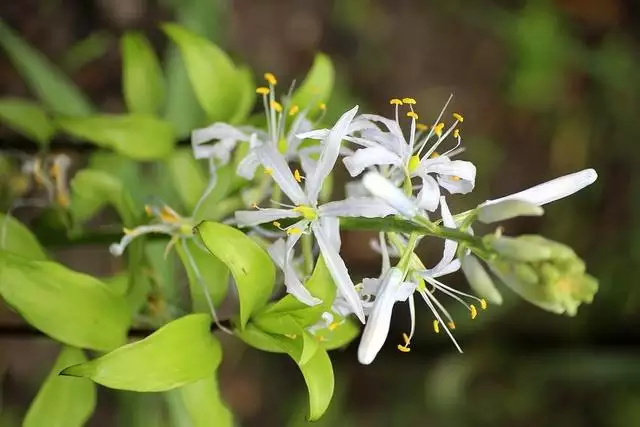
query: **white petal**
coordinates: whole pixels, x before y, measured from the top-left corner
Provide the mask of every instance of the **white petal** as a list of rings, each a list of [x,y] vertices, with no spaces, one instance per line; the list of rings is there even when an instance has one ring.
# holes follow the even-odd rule
[[[213,140],[231,139],[240,140],[249,140],[249,137],[238,129],[226,123],[217,122],[207,127],[193,130],[191,134],[191,141],[194,146]]]
[[[353,178],[363,172],[366,168],[377,165],[402,165],[402,159],[396,154],[381,146],[374,147],[361,149],[356,150],[354,154],[343,158],[343,162],[349,173]]]
[[[123,236],[119,243],[111,244],[109,248],[110,253],[115,256],[121,256],[128,244],[136,238],[142,235],[154,233],[172,235],[175,231],[175,227],[167,224],[154,224],[150,225],[145,225],[136,227]]]
[[[270,169],[272,177],[276,183],[289,198],[297,205],[302,205],[307,203],[305,195],[302,189],[295,179],[284,157],[270,144],[265,144],[255,150],[263,166]]]
[[[425,168],[425,173],[434,173],[447,176],[457,176],[462,179],[474,182],[476,175],[476,168],[474,164],[470,162],[461,160],[445,161],[445,159],[449,159],[445,156],[442,156],[436,159],[442,159],[443,161],[432,163]]]
[[[239,176],[249,180],[253,179],[256,170],[260,163],[259,159],[255,151],[250,151],[238,164],[236,172]]]
[[[316,129],[318,130],[314,130],[306,132],[297,133],[295,136],[301,140],[306,139],[310,139],[323,140],[329,135],[330,131],[329,129]]]
[[[299,279],[292,265],[293,251],[295,245],[302,235],[300,234],[293,234],[287,237],[284,270],[284,282],[288,293],[294,296],[299,301],[309,306],[314,306],[320,304],[322,301],[312,295]]]
[[[243,210],[235,212],[235,218],[239,226],[253,226],[264,223],[271,222],[284,218],[296,218],[301,216],[301,213],[288,209],[264,208],[266,209],[254,210]]]
[[[582,189],[596,181],[597,177],[597,172],[593,169],[586,169],[581,171],[563,176],[538,185],[517,193],[494,200],[488,200],[483,204],[491,204],[510,199],[513,200],[522,200],[540,206],[566,197]]]
[[[330,240],[333,244],[336,251],[340,252],[341,243],[341,239],[339,227],[339,218],[326,216],[324,217],[320,216],[319,220],[322,228],[325,234]]]
[[[440,197],[440,189],[437,181],[429,175],[425,174],[421,175],[422,183],[422,187],[417,196],[417,203],[419,207],[427,210],[431,212],[435,211],[437,209]]]
[[[369,197],[370,193],[368,191],[364,186],[361,180],[351,181],[345,184],[345,193],[347,197]]]
[[[329,202],[320,206],[318,210],[320,216],[350,217],[380,218],[395,214],[398,212],[383,200],[378,198],[370,197],[359,197],[357,198],[348,198],[344,200]]]
[[[450,176],[438,176],[438,184],[442,187],[446,189],[450,194],[466,194],[470,192],[474,189],[475,183],[476,182],[463,179],[458,179],[454,177]]]
[[[392,134],[404,140],[404,136],[400,127],[396,121],[379,115],[371,114],[362,114],[360,117],[363,119],[375,122],[380,122],[384,124],[390,132]]]
[[[312,229],[315,236],[328,269],[337,287],[339,292],[345,299],[353,311],[363,324],[365,321],[362,304],[359,296],[349,275],[347,268],[339,254],[335,249],[333,244],[329,238],[325,235],[319,222],[312,222]]]
[[[327,137],[324,141],[324,147],[313,174],[307,177],[306,186],[306,194],[309,202],[313,204],[316,202],[324,180],[331,172],[339,155],[341,143],[348,130],[350,124],[358,110],[358,106],[356,106],[345,113],[339,118]]]
[[[392,312],[394,304],[397,301],[396,294],[403,277],[402,271],[396,268],[392,268],[386,275],[377,293],[375,302],[364,329],[358,351],[358,359],[361,364],[369,365],[372,362],[386,341],[389,331]]]
[[[458,245],[457,241],[449,239],[446,239],[444,243],[444,249],[442,258],[434,268],[427,270],[427,274],[432,275],[437,274],[451,263],[455,257],[456,252]],[[441,213],[444,227],[455,228],[455,221],[449,210],[445,197],[440,198]]]
[[[271,244],[267,249],[268,253],[274,262],[280,269],[284,268],[286,252],[286,244],[284,239],[280,238]]]
[[[390,206],[397,210],[401,214],[409,218],[411,218],[417,215],[419,211],[417,206],[398,188],[380,174],[376,172],[367,172],[362,179],[364,185],[371,194],[385,201]]]

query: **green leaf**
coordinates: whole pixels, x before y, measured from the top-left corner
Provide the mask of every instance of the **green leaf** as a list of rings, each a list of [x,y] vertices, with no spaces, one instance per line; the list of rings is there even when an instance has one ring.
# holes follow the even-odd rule
[[[125,345],[99,358],[66,369],[60,374],[84,377],[109,388],[143,392],[167,391],[214,375],[222,357],[221,347],[216,338],[210,333],[210,316],[203,314],[191,314],[170,322],[143,340]]]
[[[173,183],[187,212],[192,212],[207,186],[208,180],[200,163],[193,157],[193,152],[189,149],[177,149],[168,160],[168,169]]]
[[[94,384],[77,378],[61,377],[58,374],[61,370],[71,365],[85,362],[87,360],[82,350],[71,347],[63,347],[52,369],[32,403],[24,419],[23,427],[39,427],[43,426],[54,427],[82,427],[94,411],[96,403],[96,388]]]
[[[36,260],[46,260],[47,256],[44,250],[36,238],[26,226],[11,215],[0,213],[0,250],[4,250],[29,259]]]
[[[198,312],[210,313],[210,309],[203,285],[206,289],[214,306],[218,306],[222,301],[226,295],[228,287],[229,270],[225,264],[216,257],[212,255],[202,248],[192,239],[183,239],[176,247],[179,256],[186,270],[189,281],[189,285],[193,311]]]
[[[53,123],[43,109],[35,103],[30,101],[16,98],[5,98],[0,100],[0,120],[4,122],[7,126],[16,132],[36,141],[43,146],[47,145],[55,133]]]
[[[96,31],[85,38],[78,41],[65,52],[61,60],[62,66],[67,73],[72,73],[78,70],[87,64],[105,55],[109,50],[111,43],[111,35],[106,31]]]
[[[238,109],[238,100],[237,79],[235,67],[228,55],[213,43],[177,24],[168,23],[161,26],[163,30],[179,47],[187,69],[188,75],[198,101],[206,113],[208,121],[227,121]]]
[[[88,99],[69,78],[58,69],[43,55],[18,36],[4,21],[0,19],[0,44],[28,86],[47,108],[57,114],[72,116],[88,116],[94,111]]]
[[[319,52],[315,57],[311,68],[301,85],[294,93],[292,97],[292,104],[297,105],[302,109],[309,108],[310,115],[318,111],[318,104],[326,102],[330,97],[334,82],[335,73],[333,65],[329,57]]]
[[[123,344],[126,340],[130,317],[126,301],[115,293],[106,284],[91,276],[73,271],[55,262],[41,261],[33,261],[5,252],[0,252],[0,294],[7,303],[19,312],[26,321],[46,334],[59,341],[72,346],[102,351],[108,351]]]
[[[268,254],[255,242],[249,237],[240,231],[230,226],[205,220],[196,227],[195,231],[209,251],[227,265],[235,279],[240,305],[240,329],[244,328],[252,314],[263,307],[271,296],[275,278],[275,268]]]
[[[239,329],[234,330],[234,335],[250,346],[263,351],[275,353],[284,353],[286,352],[274,337],[274,335],[264,331],[252,323],[248,323],[245,328],[241,330]]]
[[[138,32],[127,32],[121,39],[121,49],[123,69],[123,90],[125,101],[129,111],[135,113],[156,114],[162,105],[164,96],[164,84],[162,72],[159,62],[151,44],[145,36]]]
[[[255,84],[251,70],[247,67],[239,67],[237,71],[236,81],[238,86],[237,90],[238,98],[236,110],[229,120],[229,124],[236,124],[243,123],[253,109],[256,99],[255,88]]]
[[[354,340],[361,333],[360,323],[357,322],[350,318],[335,318],[334,320],[338,326],[333,329],[326,328],[318,330],[315,335],[322,347],[328,351],[344,347]]]
[[[153,160],[165,158],[171,153],[175,143],[174,133],[170,124],[152,116],[139,114],[121,115],[100,114],[84,118],[59,118],[55,121],[64,131],[73,136],[93,143],[99,146],[110,149],[137,160]]]
[[[326,350],[319,347],[314,356],[305,364],[300,366],[303,375],[309,392],[309,413],[308,417],[309,421],[314,421],[320,418],[327,409],[332,399],[334,388],[334,375],[332,365]]]
[[[177,394],[183,405],[190,422],[190,427],[209,427],[214,423],[216,427],[233,427],[233,416],[222,400],[220,395],[217,377],[213,376],[181,387],[171,392]]]
[[[135,223],[137,217],[134,204],[130,196],[123,186],[120,180],[108,173],[98,170],[85,169],[80,171],[76,174],[71,182],[71,188],[72,192],[70,210],[75,221],[82,222],[93,216],[106,205],[112,205],[121,217],[123,224],[127,227],[132,227]]]

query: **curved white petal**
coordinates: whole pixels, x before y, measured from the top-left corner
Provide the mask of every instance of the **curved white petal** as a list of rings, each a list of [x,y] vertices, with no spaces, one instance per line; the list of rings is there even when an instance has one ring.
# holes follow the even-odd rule
[[[437,181],[429,175],[425,174],[421,175],[422,187],[417,196],[417,203],[420,208],[425,209],[431,212],[435,211],[438,207],[440,196],[440,187]]]
[[[217,122],[207,127],[193,130],[191,134],[191,142],[194,146],[213,140],[233,139],[234,140],[249,140],[249,136],[248,136],[237,128],[226,123]]]
[[[451,194],[466,194],[470,192],[474,189],[475,183],[476,182],[463,179],[458,179],[458,177],[452,176],[438,176],[438,184],[445,189]]]
[[[343,296],[350,307],[361,322],[365,323],[364,312],[360,298],[349,275],[348,270],[338,251],[335,250],[334,246],[329,237],[326,236],[319,222],[313,222],[311,226],[319,246],[327,267],[338,289],[339,293]]]
[[[301,140],[306,139],[310,139],[323,140],[329,135],[330,131],[329,129],[316,129],[318,130],[313,130],[305,132],[303,132],[295,134],[295,136]]]
[[[442,156],[437,159],[442,159],[442,161],[429,164],[425,168],[425,172],[448,176],[456,176],[463,180],[466,180],[474,182],[476,175],[476,168],[474,164],[470,162],[461,160],[445,161],[445,159],[449,159],[445,156]]]
[[[350,124],[358,110],[358,106],[356,106],[343,114],[338,120],[325,139],[323,149],[314,171],[312,175],[307,177],[305,190],[309,203],[314,204],[316,203],[324,180],[332,170],[339,155],[341,143],[348,130]]]
[[[263,223],[272,222],[284,218],[296,218],[301,216],[301,213],[288,209],[264,208],[266,209],[254,210],[241,210],[235,212],[235,218],[239,226],[255,226]]]
[[[325,234],[330,240],[333,243],[335,250],[339,252],[341,247],[341,239],[339,227],[339,223],[340,221],[338,217],[320,216],[319,221],[322,228]]]
[[[171,235],[175,232],[175,227],[167,224],[154,224],[148,225],[139,226],[127,232],[122,238],[119,243],[114,243],[110,245],[109,250],[112,255],[117,256],[121,256],[128,244],[136,238],[142,235],[154,233]]]
[[[596,181],[597,177],[597,172],[593,169],[586,169],[581,171],[563,176],[538,185],[514,194],[493,200],[488,200],[483,204],[490,204],[510,199],[515,200],[522,200],[540,206],[566,197],[586,187]]]
[[[269,169],[273,178],[276,183],[289,198],[297,205],[302,205],[307,203],[305,195],[302,189],[295,179],[285,159],[272,144],[266,144],[256,149],[257,156],[264,167]]]
[[[283,270],[284,272],[284,283],[288,293],[294,296],[299,301],[309,306],[314,306],[319,304],[323,301],[313,296],[303,284],[296,273],[292,265],[293,251],[296,244],[302,235],[298,233],[287,236]]]
[[[238,164],[236,172],[239,176],[249,180],[253,179],[256,169],[260,165],[260,161],[255,151],[250,151]]]
[[[383,116],[372,114],[362,114],[360,117],[363,119],[368,120],[372,122],[379,122],[384,124],[390,132],[392,134],[404,140],[404,136],[400,127],[396,121],[392,119],[389,119]]]
[[[398,213],[397,211],[383,200],[378,198],[370,197],[356,197],[343,200],[330,202],[322,205],[317,209],[320,216],[347,217],[355,217],[376,218],[384,217]]]
[[[353,178],[363,172],[366,168],[377,165],[402,165],[402,159],[396,154],[381,146],[374,146],[376,147],[365,148],[356,150],[354,154],[343,158],[343,162],[347,170]]]
[[[373,195],[385,201],[390,206],[406,217],[411,218],[417,215],[419,211],[417,206],[398,188],[380,174],[376,172],[367,172],[364,176],[362,182],[366,189]]]

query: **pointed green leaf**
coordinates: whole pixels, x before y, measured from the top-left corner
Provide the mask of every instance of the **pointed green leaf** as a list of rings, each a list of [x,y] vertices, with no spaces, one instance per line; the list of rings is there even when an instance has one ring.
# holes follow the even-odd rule
[[[76,378],[64,377],[57,375],[61,370],[71,365],[82,363],[87,360],[82,350],[72,347],[65,346],[60,353],[52,369],[32,403],[24,419],[23,427],[82,427],[94,411],[96,403],[96,384]]]
[[[123,90],[125,101],[129,111],[135,113],[156,114],[162,105],[164,96],[164,84],[162,72],[159,62],[151,44],[145,36],[138,32],[128,32],[121,38],[121,49],[123,69]]]
[[[16,98],[4,98],[0,100],[0,121],[4,122],[8,127],[30,139],[32,139],[44,146],[48,144],[50,140],[55,133],[53,123],[43,109],[35,103],[30,101]]]
[[[234,330],[234,335],[250,346],[263,351],[275,353],[286,353],[285,349],[280,346],[279,342],[275,339],[273,334],[267,333],[252,323],[250,323],[242,330],[238,329]]]
[[[206,188],[208,179],[206,176],[201,164],[194,158],[191,149],[177,149],[168,160],[167,165],[174,186],[187,212],[192,212]]]
[[[316,331],[315,335],[324,349],[328,351],[344,347],[354,340],[361,333],[360,323],[350,318],[341,318],[337,317],[333,319],[337,326],[332,329],[326,328]]]
[[[180,49],[192,85],[196,96],[200,104],[205,111],[209,121],[226,121],[238,110],[238,102],[237,77],[235,67],[228,55],[216,45],[205,38],[198,35],[177,24],[168,23],[161,26],[163,30]]]
[[[218,306],[222,301],[226,295],[228,287],[229,270],[225,264],[216,257],[210,254],[207,250],[202,248],[192,239],[183,239],[176,247],[179,256],[186,270],[189,281],[189,285],[193,311],[198,312],[210,313],[210,309],[205,292],[205,287],[214,306]]]
[[[326,351],[322,348],[318,348],[314,356],[305,364],[300,366],[303,375],[309,392],[309,413],[308,417],[309,421],[314,421],[320,418],[329,406],[333,395],[334,387],[334,375],[331,361]]]
[[[232,117],[229,119],[229,123],[234,124],[239,124],[244,122],[253,109],[256,99],[255,84],[251,70],[247,67],[239,67],[237,70],[237,75],[236,77],[238,98],[236,110]]]
[[[183,405],[188,418],[189,418],[191,427],[209,427],[213,423],[217,427],[233,427],[233,416],[223,401],[220,395],[217,377],[213,376],[181,387],[171,392],[177,394]]]
[[[268,254],[255,242],[249,237],[240,231],[230,226],[205,220],[195,228],[197,234],[209,251],[227,265],[235,279],[240,305],[240,327],[244,328],[252,314],[263,307],[271,296],[275,279],[275,268]]]
[[[55,120],[62,130],[71,135],[90,142],[102,147],[110,149],[137,160],[152,160],[165,158],[170,154],[175,143],[174,133],[170,124],[152,116],[139,114],[121,115],[100,114],[84,118],[59,118]]]
[[[26,226],[11,215],[0,213],[0,250],[4,250],[29,259],[36,260],[46,260],[47,256],[44,250],[36,238]]]
[[[333,65],[329,57],[319,52],[315,57],[311,68],[301,85],[294,93],[292,99],[292,104],[297,105],[302,109],[308,108],[311,114],[318,111],[318,105],[327,101],[330,97],[334,82],[335,73]]]
[[[109,50],[111,46],[111,34],[105,30],[99,30],[76,42],[64,53],[60,61],[64,70],[68,73],[72,73],[80,69],[91,62],[105,55]]]
[[[87,97],[75,86],[71,80],[52,64],[43,54],[36,50],[16,34],[4,21],[0,19],[0,44],[16,69],[21,75],[29,87],[45,106],[56,114],[72,116],[86,116],[92,113],[93,109]]]
[[[222,357],[221,347],[217,340],[210,332],[210,316],[203,314],[191,314],[170,322],[143,340],[125,345],[99,358],[65,369],[60,375],[84,377],[109,388],[143,392],[167,391],[214,375]]]
[[[5,301],[22,315],[26,321],[46,334],[59,341],[72,346],[103,351],[108,351],[123,344],[126,340],[130,317],[126,301],[101,281],[88,275],[73,271],[55,262],[41,261],[33,261],[5,252],[0,252],[0,294]]]

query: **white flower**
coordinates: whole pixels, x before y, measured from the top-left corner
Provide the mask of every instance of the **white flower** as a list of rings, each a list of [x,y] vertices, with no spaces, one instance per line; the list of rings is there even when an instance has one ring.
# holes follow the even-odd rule
[[[395,213],[395,210],[381,200],[373,198],[356,198],[331,202],[318,206],[318,199],[322,184],[333,168],[339,154],[341,142],[358,108],[357,106],[342,115],[330,132],[324,142],[320,156],[313,173],[305,178],[304,191],[299,184],[303,178],[297,170],[294,175],[289,168],[285,159],[270,143],[255,149],[260,162],[276,183],[295,205],[284,208],[259,208],[255,211],[236,211],[236,221],[241,226],[252,226],[285,218],[301,218],[296,223],[284,229],[293,243],[287,246],[292,248],[302,232],[312,232],[318,244],[327,266],[340,293],[347,301],[360,320],[364,322],[364,315],[359,297],[349,276],[347,268],[339,254],[339,242],[338,217],[345,216],[368,217],[382,217]]]
[[[313,306],[321,303],[322,301],[311,294],[303,284],[294,268],[293,261],[293,247],[301,235],[297,234],[291,236],[292,238],[287,240],[281,239],[276,240],[267,250],[274,262],[284,273],[284,283],[288,293],[292,295],[301,302],[309,306]]]

